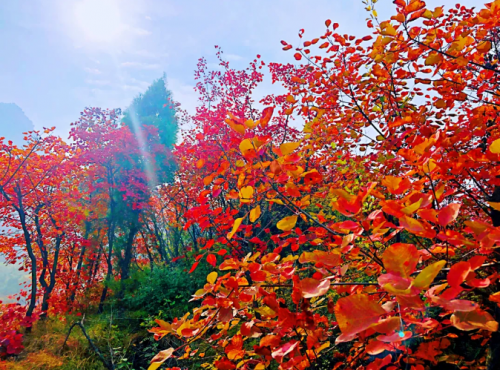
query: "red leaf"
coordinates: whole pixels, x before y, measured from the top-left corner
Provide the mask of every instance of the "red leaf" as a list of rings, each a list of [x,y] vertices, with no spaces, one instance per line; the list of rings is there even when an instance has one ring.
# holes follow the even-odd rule
[[[471,270],[471,266],[469,262],[464,261],[460,261],[451,267],[447,277],[448,284],[452,287],[456,287],[463,283]]]
[[[190,273],[192,273],[197,267],[199,263],[199,261],[198,261],[194,263],[191,268],[189,272]]]
[[[323,295],[327,293],[330,287],[330,280],[322,280],[322,281],[311,278],[306,278],[301,281],[301,285],[302,295],[305,298],[310,298],[319,296]]]
[[[302,55],[300,53],[296,53],[295,52],[294,57],[297,61],[302,59]]]
[[[438,215],[438,221],[441,226],[446,226],[457,218],[461,206],[460,204],[452,203],[454,204],[450,204],[441,210],[440,211]]]
[[[213,254],[208,254],[206,259],[208,263],[214,267],[216,266],[216,261],[217,263],[216,256]]]
[[[288,342],[274,351],[272,353],[272,357],[280,361],[284,356],[293,351],[296,349],[300,342],[296,341],[294,342]]]
[[[260,121],[262,127],[266,127],[268,123],[272,117],[274,109],[274,107],[267,107],[262,111]]]
[[[366,329],[371,325],[377,322],[380,316],[386,313],[384,309],[375,301],[365,294],[355,294],[347,297],[340,298],[335,306],[335,316],[338,322],[339,327],[343,334],[352,335],[360,332]]]

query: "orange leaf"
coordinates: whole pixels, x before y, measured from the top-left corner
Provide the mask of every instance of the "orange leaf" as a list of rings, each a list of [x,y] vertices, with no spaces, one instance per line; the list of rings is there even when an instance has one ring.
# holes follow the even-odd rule
[[[440,53],[436,52],[433,52],[429,54],[425,61],[425,65],[429,65],[431,66],[436,65],[442,62],[443,58],[443,57]]]
[[[164,362],[172,356],[175,349],[173,348],[169,348],[169,349],[161,351],[151,360],[151,363],[147,370],[155,370],[159,368]]]
[[[481,329],[493,332],[496,332],[498,329],[498,323],[494,319],[488,312],[478,309],[477,310],[466,312],[460,311],[456,311],[450,318],[452,325],[461,330],[468,331],[477,329]]]
[[[262,112],[260,120],[260,123],[263,128],[266,127],[271,118],[272,118],[274,107],[266,107]]]
[[[366,329],[378,321],[380,316],[386,313],[384,309],[375,301],[371,299],[367,294],[356,294],[341,298],[340,297],[335,306],[335,314],[339,327],[343,334],[352,335],[360,332]]]
[[[198,168],[202,168],[205,163],[205,160],[203,159],[199,159],[196,163],[196,167]]]
[[[382,261],[387,272],[396,274],[405,278],[409,278],[412,273],[414,272],[419,260],[419,254],[417,249],[413,244],[396,243],[389,246],[384,252],[382,256]]]
[[[489,300],[493,302],[500,303],[500,292],[495,292],[497,293],[492,294],[489,296]]]

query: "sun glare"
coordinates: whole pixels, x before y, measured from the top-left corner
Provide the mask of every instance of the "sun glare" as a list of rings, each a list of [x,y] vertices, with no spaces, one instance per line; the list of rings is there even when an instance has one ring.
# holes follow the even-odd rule
[[[120,37],[125,27],[120,12],[120,8],[117,0],[82,0],[76,4],[74,9],[75,19],[75,28],[82,40],[91,43],[109,43],[117,41]]]

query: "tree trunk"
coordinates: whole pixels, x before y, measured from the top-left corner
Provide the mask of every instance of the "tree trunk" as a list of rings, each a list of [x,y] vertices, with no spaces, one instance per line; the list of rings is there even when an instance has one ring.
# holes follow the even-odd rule
[[[490,335],[491,336],[489,345],[490,349],[490,357],[488,365],[488,370],[496,370],[500,369],[500,329]],[[490,214],[492,222],[494,227],[500,226],[500,211],[492,209]],[[497,186],[492,196],[487,200],[493,202],[500,202],[500,187]],[[496,321],[500,323],[500,310],[499,306],[495,303],[493,310],[493,316]],[[496,251],[497,259],[500,258],[499,252]],[[495,291],[498,291],[499,285],[497,282]]]
[[[19,186],[16,186],[16,191],[18,198],[18,206],[15,206],[16,210],[18,213],[20,220],[26,245],[27,252],[31,262],[31,289],[30,302],[26,313],[26,317],[31,317],[36,306],[37,284],[37,261],[36,257],[33,252],[31,235],[27,227],[26,220],[26,216],[23,205],[21,191]],[[31,331],[31,327],[27,327],[27,332]]]
[[[135,225],[130,227],[125,246],[125,252],[120,264],[121,271],[120,278],[121,282],[120,287],[120,291],[118,295],[120,299],[124,297],[125,289],[125,280],[129,279],[130,275],[130,267],[132,259],[133,253],[133,246],[134,240],[136,235],[139,230],[137,226]]]
[[[78,262],[76,269],[76,278],[73,284],[70,299],[71,304],[74,302],[77,288],[78,288],[84,256],[86,251],[86,244],[84,244],[81,249],[81,250]],[[90,227],[90,222],[86,221],[85,224],[85,233],[84,237],[85,241],[87,241],[90,231],[91,225]]]
[[[54,287],[56,282],[56,277],[60,247],[64,234],[62,234],[56,238],[56,241],[54,259],[50,275],[50,279],[49,284],[45,289],[42,301],[42,309],[41,318],[44,319],[47,317],[49,306],[48,300],[49,300]]]
[[[108,254],[106,259],[107,263],[107,269],[106,282],[109,282],[112,276],[112,255],[114,240],[114,222],[110,221],[108,228]],[[98,313],[102,313],[104,309],[104,302],[107,296],[108,286],[104,286],[104,287],[102,292],[98,309]]]

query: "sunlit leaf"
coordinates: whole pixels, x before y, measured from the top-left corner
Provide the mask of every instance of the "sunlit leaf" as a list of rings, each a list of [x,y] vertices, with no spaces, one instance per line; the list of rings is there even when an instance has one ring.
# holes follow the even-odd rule
[[[260,216],[261,214],[261,210],[260,205],[258,205],[250,211],[250,220],[252,223],[256,221]]]
[[[411,285],[419,289],[427,289],[441,270],[446,264],[446,260],[442,260],[432,264],[428,266],[420,272],[414,280]]]
[[[284,218],[277,223],[277,228],[283,231],[288,231],[294,228],[297,222],[298,217],[297,215],[293,215]]]
[[[227,234],[227,239],[231,240],[234,235],[237,231],[243,220],[243,218],[236,218],[234,222],[233,227],[230,233]]]
[[[282,155],[287,155],[291,153],[300,146],[300,142],[291,142],[289,143],[285,143],[280,145],[280,148]]]

